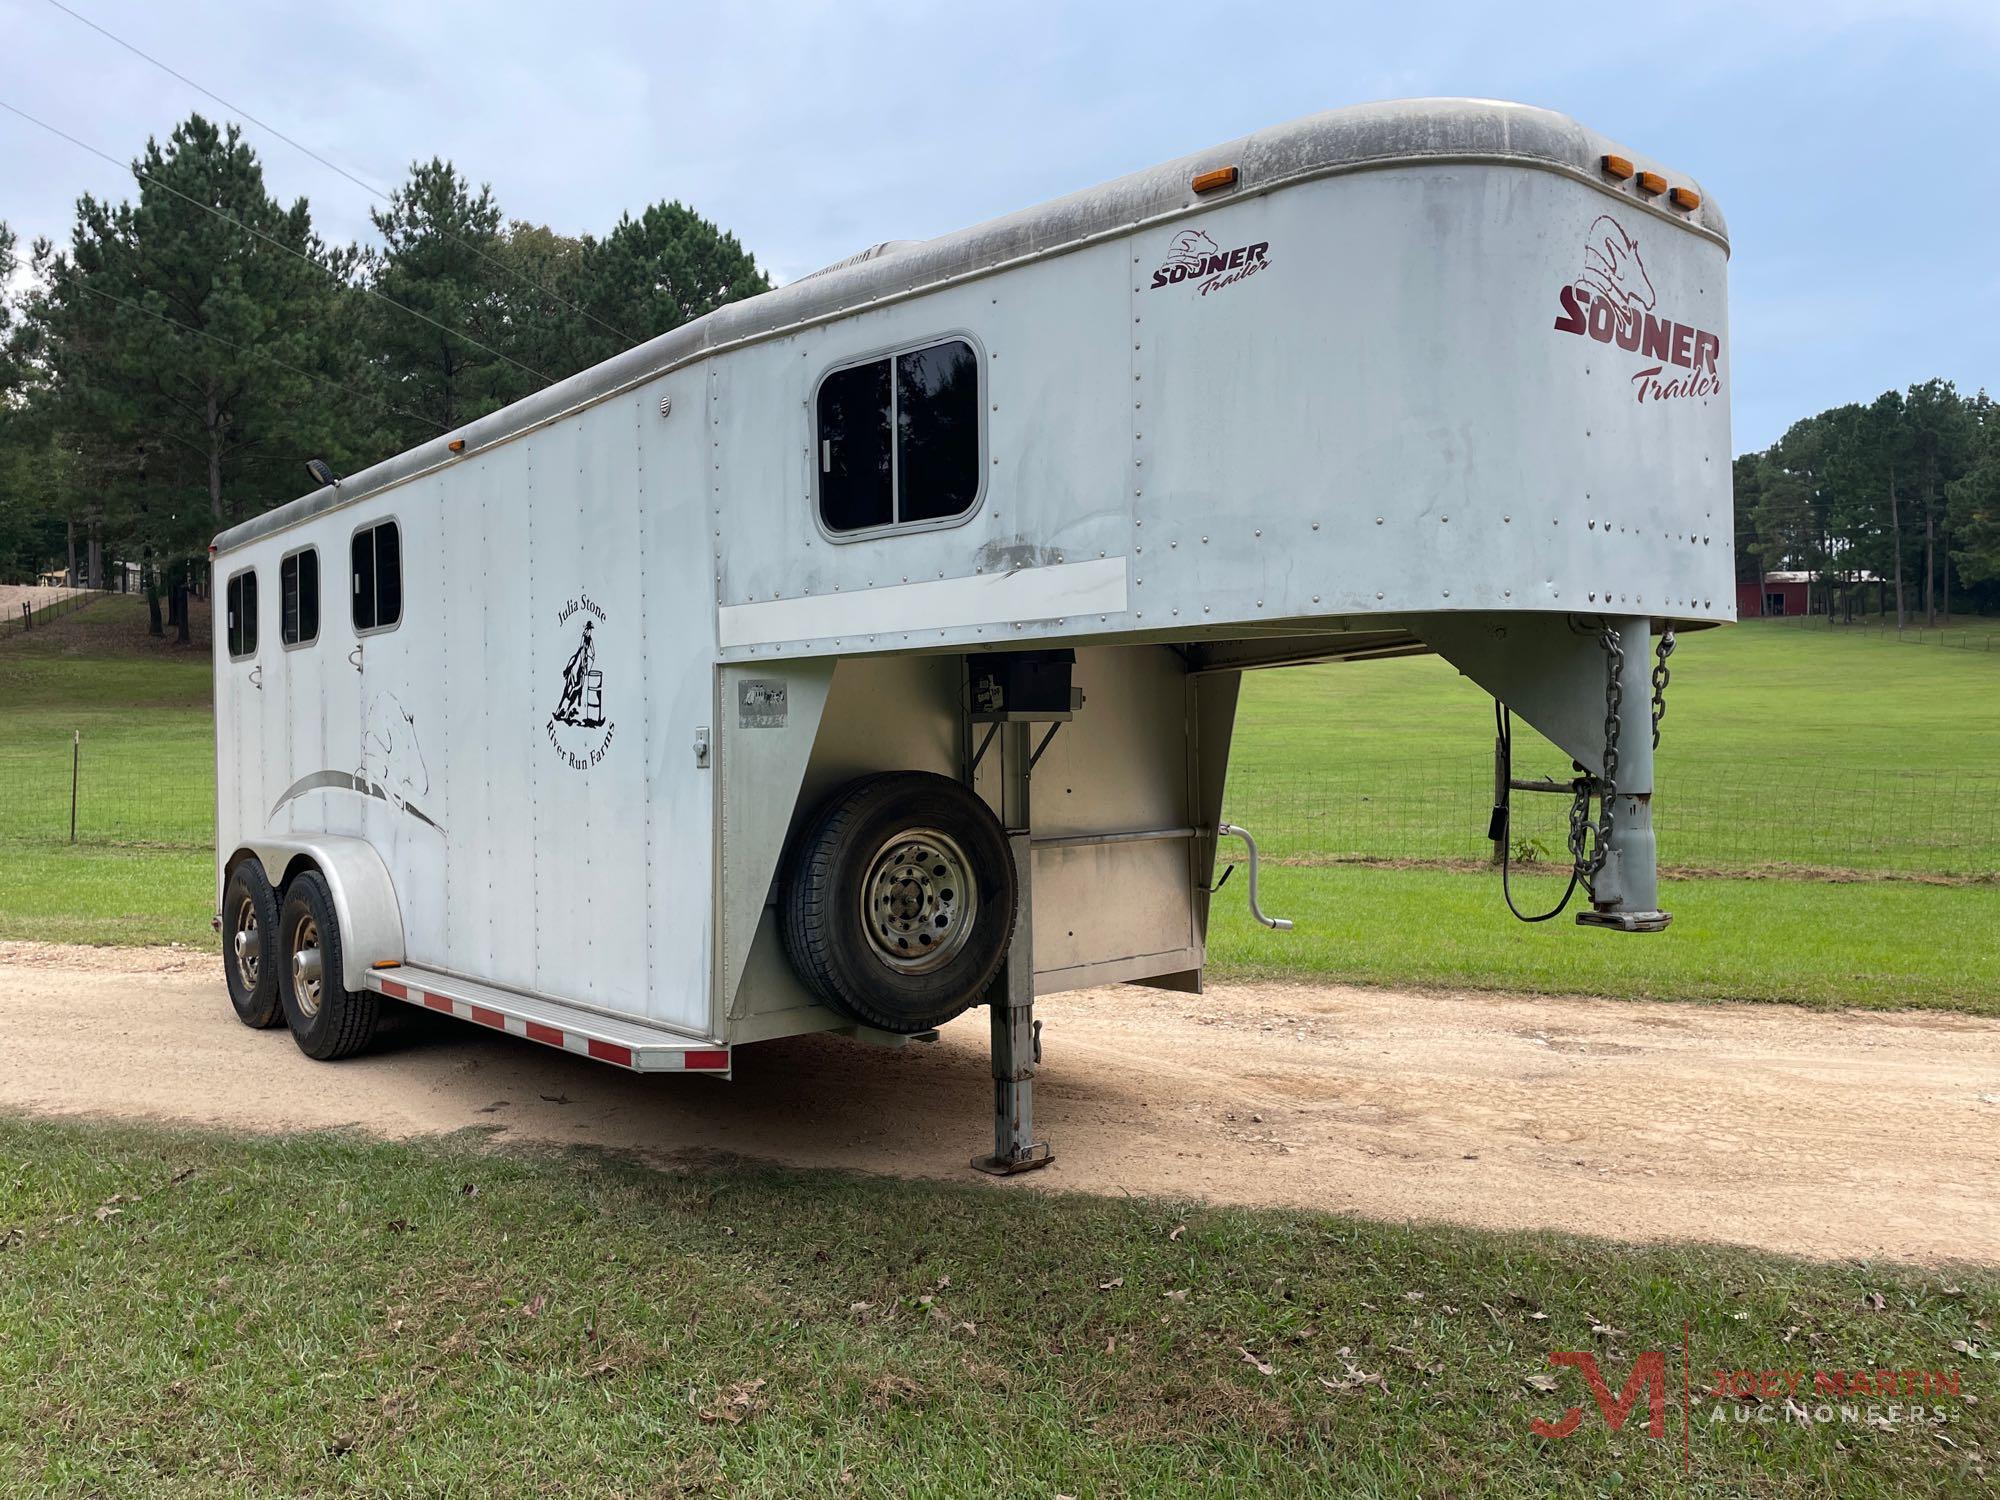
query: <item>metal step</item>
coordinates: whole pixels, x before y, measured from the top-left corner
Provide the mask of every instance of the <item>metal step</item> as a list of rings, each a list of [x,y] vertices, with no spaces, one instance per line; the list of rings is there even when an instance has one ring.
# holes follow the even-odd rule
[[[410,965],[370,971],[368,986],[388,997],[636,1072],[693,1071],[727,1078],[732,1064],[730,1048],[626,1019],[615,1018],[548,998],[532,996]]]

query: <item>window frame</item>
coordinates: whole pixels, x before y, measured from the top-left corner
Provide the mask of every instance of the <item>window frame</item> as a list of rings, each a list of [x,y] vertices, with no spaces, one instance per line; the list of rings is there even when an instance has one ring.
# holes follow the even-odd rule
[[[324,569],[320,564],[318,544],[305,544],[283,553],[279,560],[280,591],[279,596],[280,635],[281,650],[289,651],[307,649],[317,644],[324,608]],[[314,620],[314,633],[309,637],[303,636],[297,641],[285,641],[284,594],[284,565],[293,559],[308,554],[313,554],[316,579],[316,610]]]
[[[225,652],[232,662],[255,661],[261,636],[257,616],[259,600],[253,596],[262,592],[257,583],[257,567],[253,564],[228,575],[225,584]],[[234,633],[233,618],[240,603],[239,581],[250,578],[253,595],[250,607],[245,613],[248,624],[248,648],[241,652],[236,651],[229,637]]]
[[[846,544],[891,536],[947,530],[966,524],[979,514],[987,500],[992,463],[989,434],[989,356],[980,339],[969,330],[955,328],[893,343],[842,359],[824,368],[816,378],[805,405],[808,428],[806,458],[812,519],[821,536],[831,544]],[[900,433],[898,420],[899,386],[894,363],[900,356],[951,342],[962,342],[972,350],[976,366],[977,482],[972,500],[962,511],[946,517],[912,521],[895,520],[863,528],[836,530],[826,524],[823,505],[819,404],[822,387],[833,376],[883,361],[890,363],[891,515],[900,509],[901,491]]]
[[[347,552],[349,563],[349,586],[346,592],[349,605],[350,621],[356,639],[392,632],[400,628],[407,613],[408,594],[403,585],[407,570],[402,566],[405,555],[400,517],[397,513],[386,513],[357,526],[350,531]],[[398,532],[398,587],[399,611],[396,620],[388,624],[377,624],[365,627],[355,623],[353,549],[354,540],[364,532],[372,531],[385,524],[394,524]],[[379,602],[379,575],[376,595]]]

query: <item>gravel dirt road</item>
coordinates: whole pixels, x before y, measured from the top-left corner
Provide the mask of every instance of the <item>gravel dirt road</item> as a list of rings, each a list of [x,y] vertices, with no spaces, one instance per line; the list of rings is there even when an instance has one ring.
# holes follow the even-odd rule
[[[1055,1166],[996,1189],[1126,1192],[1512,1228],[1551,1228],[1632,1240],[1706,1239],[1810,1256],[2000,1262],[2000,1022],[1943,1013],[1814,1013],[1782,1006],[1688,1005],[1287,985],[1216,985],[1205,997],[1121,987],[1047,999],[1039,1117],[1058,1154]],[[507,1139],[602,1145],[669,1162],[726,1153],[793,1164],[963,1179],[990,1126],[984,1012],[960,1018],[936,1044],[889,1050],[818,1036],[741,1050],[736,1081],[637,1076],[398,1006],[399,1024],[369,1056],[330,1066],[306,1060],[283,1031],[252,1033],[233,1020],[214,954],[0,943],[0,1110],[168,1121],[261,1132],[344,1126],[396,1138],[483,1128]]]

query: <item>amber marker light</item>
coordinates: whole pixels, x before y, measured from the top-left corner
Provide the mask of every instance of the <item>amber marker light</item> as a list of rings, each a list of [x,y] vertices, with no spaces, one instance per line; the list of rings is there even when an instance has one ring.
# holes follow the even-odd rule
[[[465,440],[461,438],[455,438],[448,441],[447,447],[450,452],[454,454],[462,452],[465,447]]]
[[[1635,167],[1631,160],[1625,157],[1613,154],[1607,154],[1601,157],[1601,168],[1606,175],[1621,181],[1630,179],[1635,173]]]
[[[1198,173],[1191,181],[1192,190],[1199,195],[1236,185],[1239,179],[1239,171],[1235,164]]]
[[[1674,187],[1668,196],[1674,206],[1683,210],[1692,211],[1700,207],[1701,197],[1694,189],[1683,187]]]
[[[1647,171],[1642,171],[1637,174],[1637,186],[1642,193],[1657,195],[1667,191],[1667,181],[1659,174]]]

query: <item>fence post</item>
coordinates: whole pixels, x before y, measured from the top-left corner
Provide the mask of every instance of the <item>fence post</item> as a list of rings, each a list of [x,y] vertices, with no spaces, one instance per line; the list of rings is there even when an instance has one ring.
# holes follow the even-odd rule
[[[80,730],[74,730],[73,736],[72,791],[70,811],[70,835],[69,842],[74,846],[77,840],[77,808],[80,765]]]

